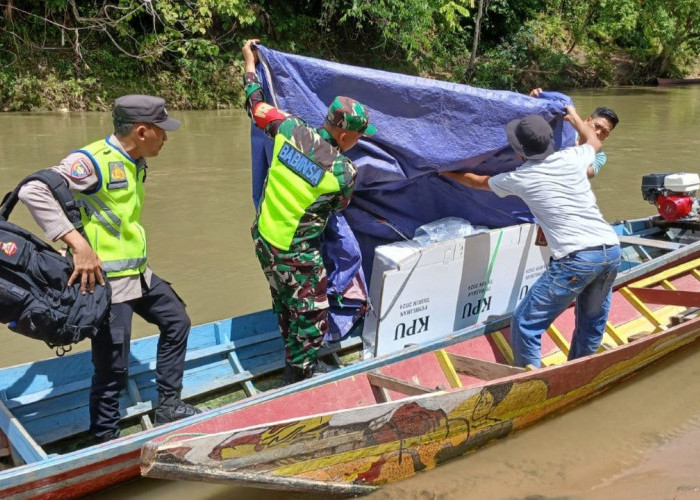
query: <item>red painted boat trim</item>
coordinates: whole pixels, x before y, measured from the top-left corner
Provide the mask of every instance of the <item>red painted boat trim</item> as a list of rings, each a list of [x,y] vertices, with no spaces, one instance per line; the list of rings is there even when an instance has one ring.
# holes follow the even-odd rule
[[[14,495],[18,495],[26,492],[39,490],[51,485],[53,488],[41,492],[37,491],[37,496],[21,496],[25,498],[74,498],[92,492],[98,491],[112,485],[139,476],[139,462],[140,450],[138,449],[132,452],[77,468],[45,478],[0,491],[0,497],[4,498]],[[80,476],[86,476],[93,472],[102,471],[106,468],[120,464],[124,466],[111,473],[95,475],[94,477],[88,477],[80,478]]]

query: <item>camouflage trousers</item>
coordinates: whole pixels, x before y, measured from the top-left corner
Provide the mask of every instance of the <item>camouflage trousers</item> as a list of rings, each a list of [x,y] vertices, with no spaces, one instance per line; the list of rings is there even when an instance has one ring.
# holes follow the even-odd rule
[[[304,242],[288,251],[281,250],[269,244],[259,233],[254,226],[252,231],[256,255],[268,281],[272,297],[273,309],[277,316],[281,333],[285,343],[285,361],[293,366],[305,369],[316,361],[317,353],[322,344],[324,334],[328,332],[328,318],[329,304],[327,296],[327,276],[319,248]]]

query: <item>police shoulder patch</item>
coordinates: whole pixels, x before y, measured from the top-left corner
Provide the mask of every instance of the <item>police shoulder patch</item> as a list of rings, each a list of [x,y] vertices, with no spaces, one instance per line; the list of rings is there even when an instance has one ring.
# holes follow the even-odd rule
[[[314,187],[318,186],[325,171],[321,166],[317,164],[288,142],[285,142],[279,151],[277,157],[281,162]]]
[[[92,173],[92,169],[88,166],[84,160],[78,159],[72,163],[69,172],[70,177],[76,180],[81,180],[86,178]]]

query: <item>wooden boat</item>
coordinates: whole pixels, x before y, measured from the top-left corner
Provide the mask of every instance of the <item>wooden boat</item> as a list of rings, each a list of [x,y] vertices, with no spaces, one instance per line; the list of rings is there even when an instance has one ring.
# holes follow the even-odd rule
[[[133,341],[128,392],[121,397],[125,427],[120,439],[101,445],[91,445],[86,435],[89,423],[87,406],[92,368],[88,352],[0,369],[0,462],[5,467],[0,472],[0,498],[75,498],[131,479],[139,475],[139,453],[143,444],[160,436],[180,430],[191,423],[202,422],[212,417],[235,414],[242,409],[283,398],[297,392],[370,371],[397,360],[408,359],[489,332],[489,339],[498,338],[494,331],[507,325],[507,317],[448,335],[440,340],[412,348],[393,355],[356,363],[335,372],[283,388],[276,376],[283,364],[283,348],[274,316],[267,311],[193,327],[188,345],[183,397],[200,405],[213,408],[202,415],[154,429],[148,416],[156,399],[154,376],[157,335]],[[621,223],[615,226],[625,242],[625,270],[617,280],[620,285],[666,267],[700,257],[700,243],[694,243],[693,230],[683,232],[676,228],[667,229],[651,222],[657,218]],[[359,338],[353,337],[328,349],[329,355],[351,352],[359,345]],[[263,421],[276,420],[268,413]],[[327,405],[318,410],[338,409]]]
[[[700,335],[700,318],[696,315],[700,304],[700,258],[628,284],[617,289],[603,350],[589,357],[565,363],[573,322],[570,313],[559,319],[549,331],[550,339],[545,344],[545,369],[528,371],[510,366],[511,356],[506,333],[498,331],[456,344],[443,350],[426,353],[360,373],[320,386],[215,416],[156,439],[145,446],[142,455],[142,474],[149,477],[206,481],[269,488],[353,495],[366,493],[383,484],[405,478],[534,423],[596,395],[671,352],[696,342]],[[652,302],[663,307],[648,307]]]
[[[672,85],[700,84],[700,78],[687,78],[681,79],[661,78],[657,78],[657,84],[661,86]]]
[[[384,484],[403,479],[560,412],[600,393],[652,363],[700,339],[700,260],[695,253],[650,270],[641,264],[629,269],[618,279],[603,343],[598,353],[567,363],[566,359],[574,326],[573,307],[556,320],[543,339],[543,369],[527,370],[513,367],[507,330],[490,325],[461,334],[459,343],[444,341],[410,349],[392,359],[348,367],[333,374],[333,381],[254,404],[234,406],[145,444],[142,454],[142,474],[148,477],[193,480],[308,492],[353,495],[367,493]],[[645,245],[645,249],[658,250],[671,242]],[[639,237],[622,234],[621,240],[634,241]],[[627,246],[625,252],[643,250]]]

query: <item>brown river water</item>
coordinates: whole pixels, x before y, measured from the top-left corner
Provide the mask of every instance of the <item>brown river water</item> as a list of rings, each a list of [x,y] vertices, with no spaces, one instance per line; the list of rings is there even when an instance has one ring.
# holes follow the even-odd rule
[[[376,499],[485,499],[489,500],[638,499],[700,499],[700,348],[691,348],[649,369],[628,382],[574,410],[404,482],[388,486],[368,497]],[[144,222],[149,234],[149,260],[155,272],[171,282],[186,302],[194,325],[269,307],[266,283],[254,256],[248,228],[253,218],[251,195],[249,120],[242,110],[173,113],[184,125],[171,134],[160,155],[150,161]],[[683,87],[642,87],[571,92],[577,108],[582,116],[600,105],[614,108],[622,122],[605,143],[608,163],[592,183],[603,214],[609,221],[651,215],[655,209],[641,198],[641,175],[656,172],[700,172],[700,85]],[[68,152],[111,132],[109,113],[0,114],[0,190],[7,191],[27,173],[55,164]],[[320,498],[295,494],[194,483],[142,479],[90,496],[97,499],[238,499],[243,500]],[[52,356],[44,344],[14,335],[1,325],[0,367]],[[19,207],[12,220],[30,229],[36,229],[25,210]],[[134,337],[152,334],[155,330],[140,319],[135,320]]]

